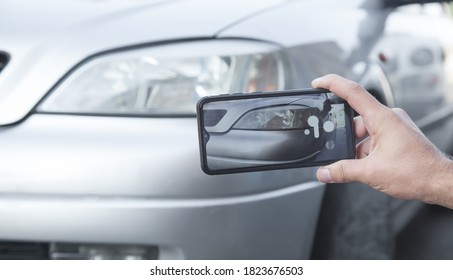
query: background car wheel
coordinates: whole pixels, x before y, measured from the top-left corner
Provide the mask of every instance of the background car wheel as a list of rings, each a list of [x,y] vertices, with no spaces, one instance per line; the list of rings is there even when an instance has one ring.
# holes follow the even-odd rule
[[[312,255],[312,259],[392,259],[394,254],[394,237],[392,233],[390,217],[390,204],[391,198],[386,195],[376,191],[365,185],[358,183],[348,183],[346,184],[332,184],[327,186],[318,223]]]

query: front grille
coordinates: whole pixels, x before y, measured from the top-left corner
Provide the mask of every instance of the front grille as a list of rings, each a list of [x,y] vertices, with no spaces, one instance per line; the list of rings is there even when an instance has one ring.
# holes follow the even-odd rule
[[[2,71],[6,66],[9,60],[9,55],[7,53],[3,52],[0,51],[0,74]]]

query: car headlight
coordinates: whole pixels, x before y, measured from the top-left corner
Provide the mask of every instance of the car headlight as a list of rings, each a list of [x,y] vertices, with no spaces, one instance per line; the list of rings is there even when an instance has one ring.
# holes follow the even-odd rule
[[[310,128],[310,124],[309,120],[311,116],[319,116],[320,110],[316,108],[312,108],[295,105],[288,105],[284,106],[280,106],[258,109],[249,112],[240,119],[234,126],[235,129],[262,130],[276,130],[299,129],[303,129]]]
[[[260,90],[282,90],[285,86],[285,63],[281,52],[276,45],[261,42],[241,40],[206,40],[135,49],[101,55],[87,61],[70,73],[49,95],[38,108],[38,111],[45,112],[122,115],[188,115],[195,114],[195,104],[201,96],[232,92],[250,92]]]

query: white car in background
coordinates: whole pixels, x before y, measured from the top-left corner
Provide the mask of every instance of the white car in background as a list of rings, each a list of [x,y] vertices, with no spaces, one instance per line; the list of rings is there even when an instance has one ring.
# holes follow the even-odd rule
[[[453,28],[449,7],[441,3],[405,5],[411,2],[433,2],[437,1],[370,0],[230,1],[186,0],[100,1],[78,0],[17,0],[0,2],[0,259],[206,259],[391,258],[395,235],[412,215],[419,204],[395,200],[357,184],[327,186],[316,181],[314,168],[214,176],[205,175],[200,169],[195,109],[196,101],[203,96],[222,93],[308,88],[312,79],[328,73],[337,73],[359,82],[385,104],[405,108],[433,142],[446,152],[450,152],[453,135],[451,120],[453,83],[445,77],[452,77],[453,43],[448,36]]]

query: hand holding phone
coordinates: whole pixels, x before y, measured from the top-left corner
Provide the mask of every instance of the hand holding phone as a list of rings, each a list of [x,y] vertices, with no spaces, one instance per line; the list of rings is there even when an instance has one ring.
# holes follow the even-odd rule
[[[326,164],[342,159],[355,158],[355,142],[353,130],[353,111],[345,101],[326,90],[318,89],[304,89],[287,91],[224,95],[205,97],[198,102],[197,110],[201,165],[204,172],[211,175],[255,171],[314,166]]]

